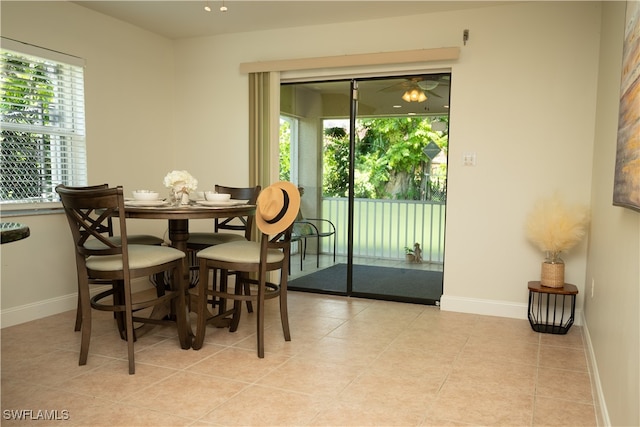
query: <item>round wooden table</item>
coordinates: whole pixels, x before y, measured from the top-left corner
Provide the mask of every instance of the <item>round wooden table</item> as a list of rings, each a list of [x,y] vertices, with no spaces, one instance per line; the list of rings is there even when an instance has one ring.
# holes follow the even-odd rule
[[[187,253],[187,243],[189,236],[189,220],[193,219],[222,218],[249,215],[255,214],[255,205],[244,204],[231,206],[209,206],[196,204],[192,204],[182,207],[165,206],[155,207],[129,206],[125,202],[125,215],[127,218],[168,220],[169,232],[169,237],[172,246]]]
[[[255,205],[242,204],[231,206],[206,206],[195,203],[185,206],[176,207],[172,206],[151,207],[133,206],[128,206],[125,202],[125,215],[127,218],[146,219],[155,219],[168,220],[169,239],[172,247],[187,253],[187,242],[189,238],[189,219],[225,218],[238,216],[253,215],[255,212]],[[188,257],[185,257],[183,264],[183,277],[185,289],[188,289],[189,279],[189,272]]]

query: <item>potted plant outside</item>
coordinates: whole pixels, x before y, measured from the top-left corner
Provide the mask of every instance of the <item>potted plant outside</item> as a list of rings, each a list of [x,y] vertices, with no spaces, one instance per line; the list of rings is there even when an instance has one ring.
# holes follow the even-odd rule
[[[408,263],[413,263],[415,260],[415,255],[413,249],[406,246],[405,245],[404,251],[405,249],[405,261]]]

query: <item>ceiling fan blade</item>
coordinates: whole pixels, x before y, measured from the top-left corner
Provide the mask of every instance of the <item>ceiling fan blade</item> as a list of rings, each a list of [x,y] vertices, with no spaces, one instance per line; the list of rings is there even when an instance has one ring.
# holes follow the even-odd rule
[[[442,98],[442,96],[437,94],[437,93],[431,90],[424,90],[424,92],[431,96],[438,98]]]
[[[380,92],[384,92],[403,91],[410,90],[416,87],[416,85],[412,82],[408,81],[404,81],[399,83],[398,83],[379,90]]]

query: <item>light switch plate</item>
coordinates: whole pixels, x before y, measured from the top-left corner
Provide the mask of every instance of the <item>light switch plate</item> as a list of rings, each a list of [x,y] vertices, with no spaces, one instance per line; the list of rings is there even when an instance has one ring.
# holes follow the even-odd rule
[[[463,166],[476,166],[476,153],[474,152],[467,152],[463,153]]]

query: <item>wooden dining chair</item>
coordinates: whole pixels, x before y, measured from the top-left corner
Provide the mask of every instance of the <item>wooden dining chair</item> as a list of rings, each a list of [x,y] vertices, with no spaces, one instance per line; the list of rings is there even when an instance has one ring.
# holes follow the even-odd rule
[[[157,246],[164,244],[164,240],[161,238],[156,236],[144,234],[131,234],[127,236],[129,244],[158,245]],[[121,241],[119,236],[114,234],[113,222],[111,217],[109,217],[107,223],[98,225],[99,231],[109,237],[109,239],[117,243]],[[82,318],[81,301],[79,291],[78,293],[76,315],[74,330],[79,331],[81,330]],[[77,187],[73,187],[67,186],[66,188],[78,190],[92,190],[109,188],[108,184],[102,184],[100,185]],[[90,247],[93,245],[101,245],[100,241],[90,238],[84,246]],[[94,284],[104,284],[97,280],[93,280]]]
[[[265,300],[278,297],[280,304],[280,315],[285,341],[291,341],[288,319],[287,292],[288,268],[292,226],[299,208],[300,198],[297,188],[292,184],[285,181],[270,186],[261,192],[257,200],[255,220],[261,235],[260,241],[236,241],[209,247],[198,252],[197,257],[199,262],[200,278],[197,288],[197,330],[193,348],[197,350],[203,346],[207,324],[230,316],[230,332],[236,332],[240,321],[242,301],[252,301],[256,304],[257,328],[257,353],[260,358],[264,358],[264,310]],[[213,315],[208,310],[208,296],[225,301],[233,300],[233,308]],[[221,271],[219,285],[215,281],[209,286],[209,273],[211,269]],[[268,272],[280,270],[279,283],[270,282],[267,277]],[[231,290],[228,280],[230,271],[235,272],[235,284]]]
[[[189,234],[189,238],[187,244],[191,274],[191,281],[192,286],[196,286],[199,276],[199,267],[197,261],[197,253],[201,250],[212,246],[235,241],[247,241],[251,240],[253,231],[254,215],[243,215],[234,217],[222,218],[214,218],[214,232],[194,232]],[[247,187],[231,187],[219,185],[215,185],[215,191],[218,193],[230,194],[232,200],[247,200],[249,204],[254,205],[256,202],[261,190],[261,186]],[[253,311],[251,300],[246,302],[249,313]],[[210,301],[214,305],[224,304],[225,303],[215,299]],[[214,281],[218,273],[214,270]]]
[[[156,324],[176,323],[181,347],[186,350],[190,345],[186,313],[185,292],[182,285],[182,260],[185,256],[185,252],[166,246],[128,244],[128,239],[122,187],[89,189],[74,189],[59,185],[56,190],[60,197],[72,234],[76,260],[81,314],[81,343],[79,365],[86,365],[91,335],[91,309],[115,312],[120,335],[127,341],[129,368],[129,374],[135,373],[134,350],[135,336],[133,322]],[[172,273],[172,289],[159,291],[153,296],[145,295],[134,300],[131,288],[132,279],[164,273]],[[106,235],[104,231],[110,219],[117,216],[120,234],[118,239]],[[90,297],[90,284],[109,284],[109,288]],[[176,321],[165,320],[163,310],[169,304]],[[139,311],[148,308],[154,308],[154,312],[145,317]],[[161,314],[156,317],[156,309]],[[88,240],[94,242],[87,245]]]
[[[196,252],[205,248],[232,241],[251,240],[253,228],[254,215],[245,215],[243,216],[224,218],[214,218],[214,232],[198,232],[190,233],[187,245],[188,248]],[[255,204],[261,190],[261,186],[243,188],[239,187],[231,187],[215,185],[215,191],[218,193],[230,194],[232,200],[248,200],[248,204]]]

